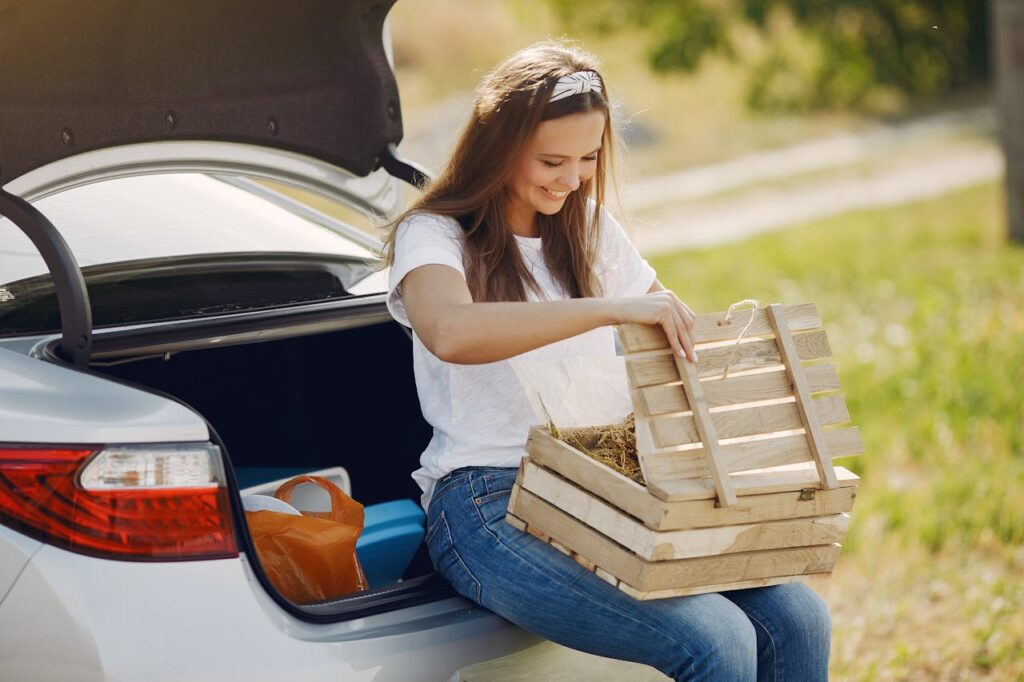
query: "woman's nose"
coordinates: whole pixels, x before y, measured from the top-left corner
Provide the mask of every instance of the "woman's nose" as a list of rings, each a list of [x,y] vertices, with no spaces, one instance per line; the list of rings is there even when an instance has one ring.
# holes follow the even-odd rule
[[[578,172],[573,172],[559,177],[559,183],[567,189],[574,192],[581,184]]]

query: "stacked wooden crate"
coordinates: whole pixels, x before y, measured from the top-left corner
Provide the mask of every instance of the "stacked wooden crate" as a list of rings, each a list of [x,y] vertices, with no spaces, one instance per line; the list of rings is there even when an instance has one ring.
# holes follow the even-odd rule
[[[636,483],[552,435],[547,428],[533,428],[506,518],[510,523],[545,540],[603,578],[640,600],[769,585],[832,572],[857,491],[857,476],[833,464],[831,458],[859,454],[863,448],[857,427],[830,428],[850,421],[834,365],[825,361],[832,353],[813,304],[789,306],[776,305],[727,317],[723,312],[698,317],[695,332],[700,361],[695,364],[674,355],[660,326],[624,325],[619,330],[635,412],[638,455],[646,486]],[[747,327],[742,343],[735,343]]]

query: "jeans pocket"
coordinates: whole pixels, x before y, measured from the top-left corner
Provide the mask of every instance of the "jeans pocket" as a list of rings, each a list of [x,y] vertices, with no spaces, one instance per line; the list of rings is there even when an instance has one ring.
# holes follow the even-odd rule
[[[457,592],[479,604],[481,599],[481,584],[462,559],[454,546],[444,509],[442,510],[429,529],[426,540],[430,557],[436,569],[444,578],[450,582]]]
[[[511,490],[518,474],[518,468],[510,468],[487,472],[480,475],[484,488],[484,493],[489,495],[499,492]]]
[[[472,499],[481,521],[486,527],[504,519],[507,513],[511,494],[511,489],[500,490]]]

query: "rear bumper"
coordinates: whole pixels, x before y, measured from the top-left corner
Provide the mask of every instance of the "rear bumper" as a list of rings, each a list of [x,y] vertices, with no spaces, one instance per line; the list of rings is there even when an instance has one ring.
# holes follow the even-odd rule
[[[274,682],[290,679],[317,680],[449,680],[463,667],[520,651],[539,640],[497,616],[462,599],[454,597],[339,623],[315,624],[300,621],[281,610],[260,587],[242,557],[237,559],[166,563],[136,563],[89,558],[45,545],[31,558],[0,606],[0,667],[4,678],[26,681],[163,680]]]

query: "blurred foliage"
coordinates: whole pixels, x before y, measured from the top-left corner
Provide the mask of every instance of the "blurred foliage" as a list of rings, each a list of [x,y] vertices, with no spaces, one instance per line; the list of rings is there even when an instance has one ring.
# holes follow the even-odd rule
[[[895,98],[922,98],[946,94],[971,83],[986,81],[990,72],[988,3],[983,0],[637,0],[627,3],[616,0],[547,0],[566,29],[610,33],[628,28],[641,31],[649,45],[648,62],[656,71],[694,71],[704,56],[712,53],[751,61],[746,101],[754,110],[795,112],[833,108],[870,110],[887,108]],[[761,44],[751,49],[745,37],[754,28]]]

